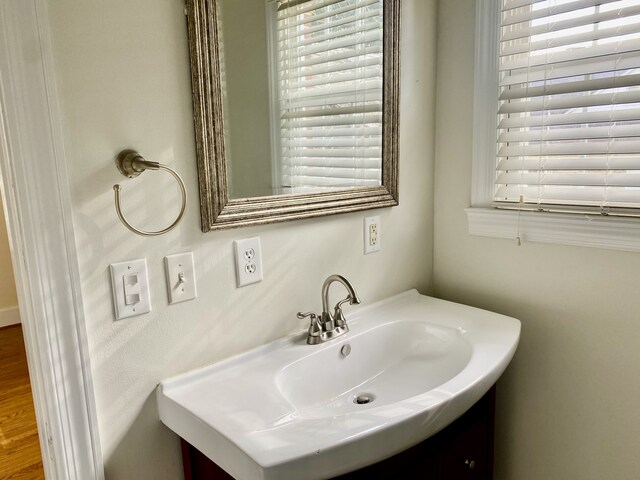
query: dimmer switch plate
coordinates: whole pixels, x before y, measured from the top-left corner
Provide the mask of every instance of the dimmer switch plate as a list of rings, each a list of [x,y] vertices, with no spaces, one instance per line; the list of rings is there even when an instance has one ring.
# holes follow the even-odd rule
[[[115,315],[118,320],[150,312],[151,310],[147,271],[146,259],[141,259],[130,261],[111,264],[110,268],[112,287]]]
[[[195,272],[193,255],[192,251],[184,253],[171,255],[164,257],[166,279],[169,304],[173,304],[193,299],[197,296]]]
[[[263,280],[260,237],[254,237],[246,239],[234,241],[236,263],[237,285],[239,287],[259,282]]]

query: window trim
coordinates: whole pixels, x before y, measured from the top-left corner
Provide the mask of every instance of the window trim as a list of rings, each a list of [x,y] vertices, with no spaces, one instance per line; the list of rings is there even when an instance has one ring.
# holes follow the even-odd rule
[[[640,219],[597,215],[503,210],[492,207],[495,176],[495,145],[497,116],[495,112],[498,92],[498,43],[500,19],[500,0],[476,0],[476,9],[474,73],[473,140],[471,206],[465,209],[470,235],[514,239],[519,235],[523,243],[527,241],[634,251],[640,251]]]

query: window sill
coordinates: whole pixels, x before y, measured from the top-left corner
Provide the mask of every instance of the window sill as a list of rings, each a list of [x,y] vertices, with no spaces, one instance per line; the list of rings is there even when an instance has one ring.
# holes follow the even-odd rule
[[[640,251],[640,219],[636,218],[613,217],[573,214],[533,212],[521,212],[479,207],[471,207],[466,210],[470,235],[515,239],[518,231],[518,219],[519,215],[519,229],[522,242],[538,242],[612,249],[630,251]]]

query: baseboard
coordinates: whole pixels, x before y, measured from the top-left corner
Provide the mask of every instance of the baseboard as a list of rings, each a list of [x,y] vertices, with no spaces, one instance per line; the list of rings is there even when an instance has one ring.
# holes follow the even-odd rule
[[[18,307],[9,307],[11,308],[0,309],[0,328],[12,325],[21,323]]]

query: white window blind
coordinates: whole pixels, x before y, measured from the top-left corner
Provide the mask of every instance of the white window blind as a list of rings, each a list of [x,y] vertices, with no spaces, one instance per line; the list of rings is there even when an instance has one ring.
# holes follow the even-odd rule
[[[636,0],[502,0],[499,71],[500,85],[498,116],[496,189],[494,200],[496,206],[565,211],[593,211],[612,214],[640,214],[640,3]]]
[[[277,15],[278,87],[280,127],[280,174],[283,187],[297,193],[354,187],[377,186],[381,184],[382,132],[383,42],[383,0],[280,0]]]

